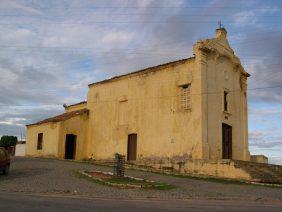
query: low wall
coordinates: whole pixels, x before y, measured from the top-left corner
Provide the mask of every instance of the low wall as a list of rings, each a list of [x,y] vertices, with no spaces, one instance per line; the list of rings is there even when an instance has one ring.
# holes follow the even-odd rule
[[[18,144],[16,145],[15,156],[25,156],[25,148],[26,144]]]
[[[136,162],[134,164],[141,166],[155,169],[160,170],[165,170],[184,174],[195,175],[208,176],[218,178],[224,178],[240,180],[247,180],[247,181],[252,179],[249,173],[244,170],[240,168],[235,166],[234,162],[231,160],[225,160],[215,161],[196,159],[176,160],[169,158],[164,159],[157,159],[153,160],[147,159],[143,159]]]
[[[251,159],[250,157],[251,162],[262,163],[268,164],[268,158],[266,156],[262,155],[251,155]]]
[[[249,173],[248,173],[244,170],[240,168],[235,167],[234,162],[229,160],[230,161],[216,161],[216,162],[200,160],[195,160],[191,161],[188,161],[188,162],[184,164],[184,173],[192,173],[216,177],[223,178],[235,179],[250,180],[252,179]]]

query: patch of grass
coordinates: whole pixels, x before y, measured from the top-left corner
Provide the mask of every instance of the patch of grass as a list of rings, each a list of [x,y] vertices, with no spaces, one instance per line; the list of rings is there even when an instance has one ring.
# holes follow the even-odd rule
[[[97,183],[101,185],[113,186],[115,185],[111,185],[111,183],[114,184],[124,185],[124,188],[129,187],[126,185],[134,185],[141,186],[142,189],[149,189],[166,190],[175,188],[175,186],[169,184],[158,182],[154,182],[143,180],[139,180],[131,178],[119,178],[115,177],[108,179],[100,180],[90,177],[87,176],[78,171],[73,171],[73,175],[78,178],[83,179],[84,179]]]
[[[176,188],[176,186],[174,185],[169,184],[165,183],[155,182],[154,185],[154,187],[142,188],[145,189],[149,189],[164,190],[168,190]]]
[[[72,172],[73,176],[77,177],[78,178],[86,180],[97,183],[101,185],[106,185],[104,182],[97,180],[93,178],[87,177],[89,176],[84,175],[78,171],[77,170],[73,170]]]
[[[144,172],[148,172],[161,175],[176,177],[180,178],[184,178],[202,181],[218,183],[225,184],[242,185],[260,187],[264,187],[278,189],[282,189],[282,184],[255,184],[244,181],[229,179],[217,178],[213,177],[197,176],[182,174],[171,173],[154,170],[150,169],[146,170],[130,166],[129,168],[127,165],[126,169],[129,170],[139,171]],[[96,163],[92,161],[88,161],[87,160],[83,161],[80,161],[82,163],[92,164],[93,165],[105,167],[112,167],[112,165],[99,163]],[[77,162],[79,162],[78,161],[74,161]]]
[[[138,180],[130,178],[116,178],[116,177],[111,179],[105,180],[108,182],[122,184],[142,185],[145,186],[142,188],[147,189],[152,189],[165,190],[175,188],[175,186],[165,183],[156,182],[152,182],[144,180]]]

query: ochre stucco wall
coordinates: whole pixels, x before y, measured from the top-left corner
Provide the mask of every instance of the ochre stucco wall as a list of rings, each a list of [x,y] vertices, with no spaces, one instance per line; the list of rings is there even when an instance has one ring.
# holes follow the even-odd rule
[[[89,124],[89,133],[90,143],[88,153],[93,154],[96,159],[103,159],[112,157],[115,152],[123,154],[127,154],[127,146],[128,134],[137,133],[137,157],[158,156],[165,156],[170,157],[174,155],[185,154],[191,155],[194,158],[201,158],[201,117],[200,96],[192,95],[191,100],[192,106],[191,110],[184,111],[180,105],[180,85],[191,83],[191,93],[199,93],[199,86],[196,86],[200,79],[199,73],[194,66],[193,58],[184,63],[171,66],[159,71],[130,76],[125,79],[118,80],[108,83],[99,84],[91,86],[89,90],[87,107],[90,109]]]
[[[262,163],[266,163],[267,165],[268,161],[268,158],[266,156],[262,155],[251,155],[251,162]]]
[[[36,125],[32,125],[27,127],[27,131],[26,154],[28,156],[38,156],[53,157],[64,158],[65,154],[65,146],[66,134],[73,134],[77,136],[76,145],[76,153],[75,159],[79,160],[87,157],[86,153],[87,139],[86,141],[87,129],[87,124],[88,118],[87,113],[83,115],[77,116],[67,120],[60,122],[52,122]],[[42,150],[37,150],[37,139],[38,133],[43,133],[43,146]]]
[[[72,105],[65,107],[65,111],[68,112],[74,111],[77,110],[83,109],[87,107],[87,103],[85,103],[87,102],[83,103]]]
[[[222,160],[218,161],[214,160],[192,159],[185,160],[181,159],[182,160],[168,159],[163,159],[159,158],[159,159],[146,160],[140,161],[135,162],[135,165],[141,165],[141,167],[153,168],[162,172],[167,168],[171,168],[174,172],[184,174],[190,174],[198,176],[210,176],[214,177],[223,178],[236,179],[247,180],[247,181],[252,179],[251,175],[243,169],[237,166],[235,166],[234,161],[230,160]]]
[[[53,157],[57,157],[58,155],[58,145],[60,129],[60,123],[43,123],[45,124],[27,126],[27,130],[26,141],[27,139],[26,146],[26,155],[29,156],[40,156]],[[37,143],[38,135],[39,133],[43,133],[43,141],[42,150],[37,150]]]
[[[222,158],[222,123],[229,124],[232,128],[232,159],[241,160],[250,160],[248,145],[247,107],[246,84],[246,73],[242,67],[239,59],[235,56],[233,51],[230,47],[223,30],[223,34],[218,34],[215,39],[197,43],[194,48],[196,54],[197,62],[201,65],[202,77],[204,80],[202,91],[203,97],[203,115],[204,121],[203,138],[203,142],[207,141],[207,158],[213,160]],[[224,112],[224,103],[223,101],[224,91],[228,91],[228,112]]]
[[[66,135],[69,134],[73,134],[77,136],[76,141],[76,149],[75,160],[79,160],[87,158],[86,152],[87,148],[87,140],[86,135],[87,137],[88,120],[88,116],[89,115],[85,114],[83,115],[74,117],[68,120],[61,122],[60,127],[60,133],[59,152],[58,157],[63,158],[64,158],[65,152],[65,145]]]

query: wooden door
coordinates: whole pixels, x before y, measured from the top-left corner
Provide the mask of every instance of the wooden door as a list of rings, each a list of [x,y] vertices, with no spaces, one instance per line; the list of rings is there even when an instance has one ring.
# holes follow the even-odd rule
[[[226,124],[222,124],[222,159],[232,159],[232,127]]]
[[[137,150],[137,134],[129,134],[128,137],[127,153],[127,159],[128,161],[132,161],[136,160]]]

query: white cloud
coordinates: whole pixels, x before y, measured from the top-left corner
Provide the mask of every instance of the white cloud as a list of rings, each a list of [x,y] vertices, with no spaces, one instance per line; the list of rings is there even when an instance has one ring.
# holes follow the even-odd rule
[[[21,29],[14,29],[2,30],[1,33],[0,31],[1,35],[0,39],[3,40],[3,43],[7,42],[9,46],[9,44],[13,44],[17,43],[17,45],[27,44],[26,43],[26,42],[30,41],[28,40],[33,38],[37,35],[35,33],[28,29],[24,28],[19,28]]]
[[[26,121],[26,119],[21,117],[14,117],[12,118],[6,118],[6,120],[2,121],[0,121],[0,124],[9,125],[19,126],[23,126],[25,125],[20,122]]]
[[[272,164],[282,165],[282,157],[280,156],[281,157],[278,156],[276,157],[269,157],[269,163]]]
[[[241,11],[237,13],[236,13],[232,16],[233,20],[233,23],[235,27],[245,27],[249,26],[258,27],[264,27],[262,26],[264,25],[259,22],[259,18],[262,17],[263,19],[263,15],[270,15],[280,11],[280,9],[275,7],[266,7],[264,8],[260,8],[249,10]]]
[[[135,33],[133,32],[117,31],[113,31],[115,32],[109,32],[105,33],[105,35],[101,37],[101,42],[106,45],[121,45],[128,44],[134,39],[135,35]]]
[[[249,113],[251,115],[282,115],[282,109],[276,108],[250,108]]]
[[[257,20],[256,15],[254,11],[242,11],[244,12],[240,12],[233,15],[233,18],[234,24],[236,27],[240,26],[238,27],[243,27],[256,24]]]
[[[4,87],[6,87],[13,86],[14,84],[18,79],[18,75],[12,72],[11,71],[4,68],[3,67],[2,69],[0,65],[0,70],[1,75],[0,80],[0,85]]]
[[[26,12],[26,13],[39,15],[43,13],[40,12],[40,10],[35,9],[31,7],[26,6],[15,1],[11,0],[4,0],[0,1],[0,7],[1,9],[5,9],[9,10],[10,9]]]
[[[142,7],[146,7],[150,5],[150,4],[154,2],[154,0],[138,0],[137,3],[138,6]]]

